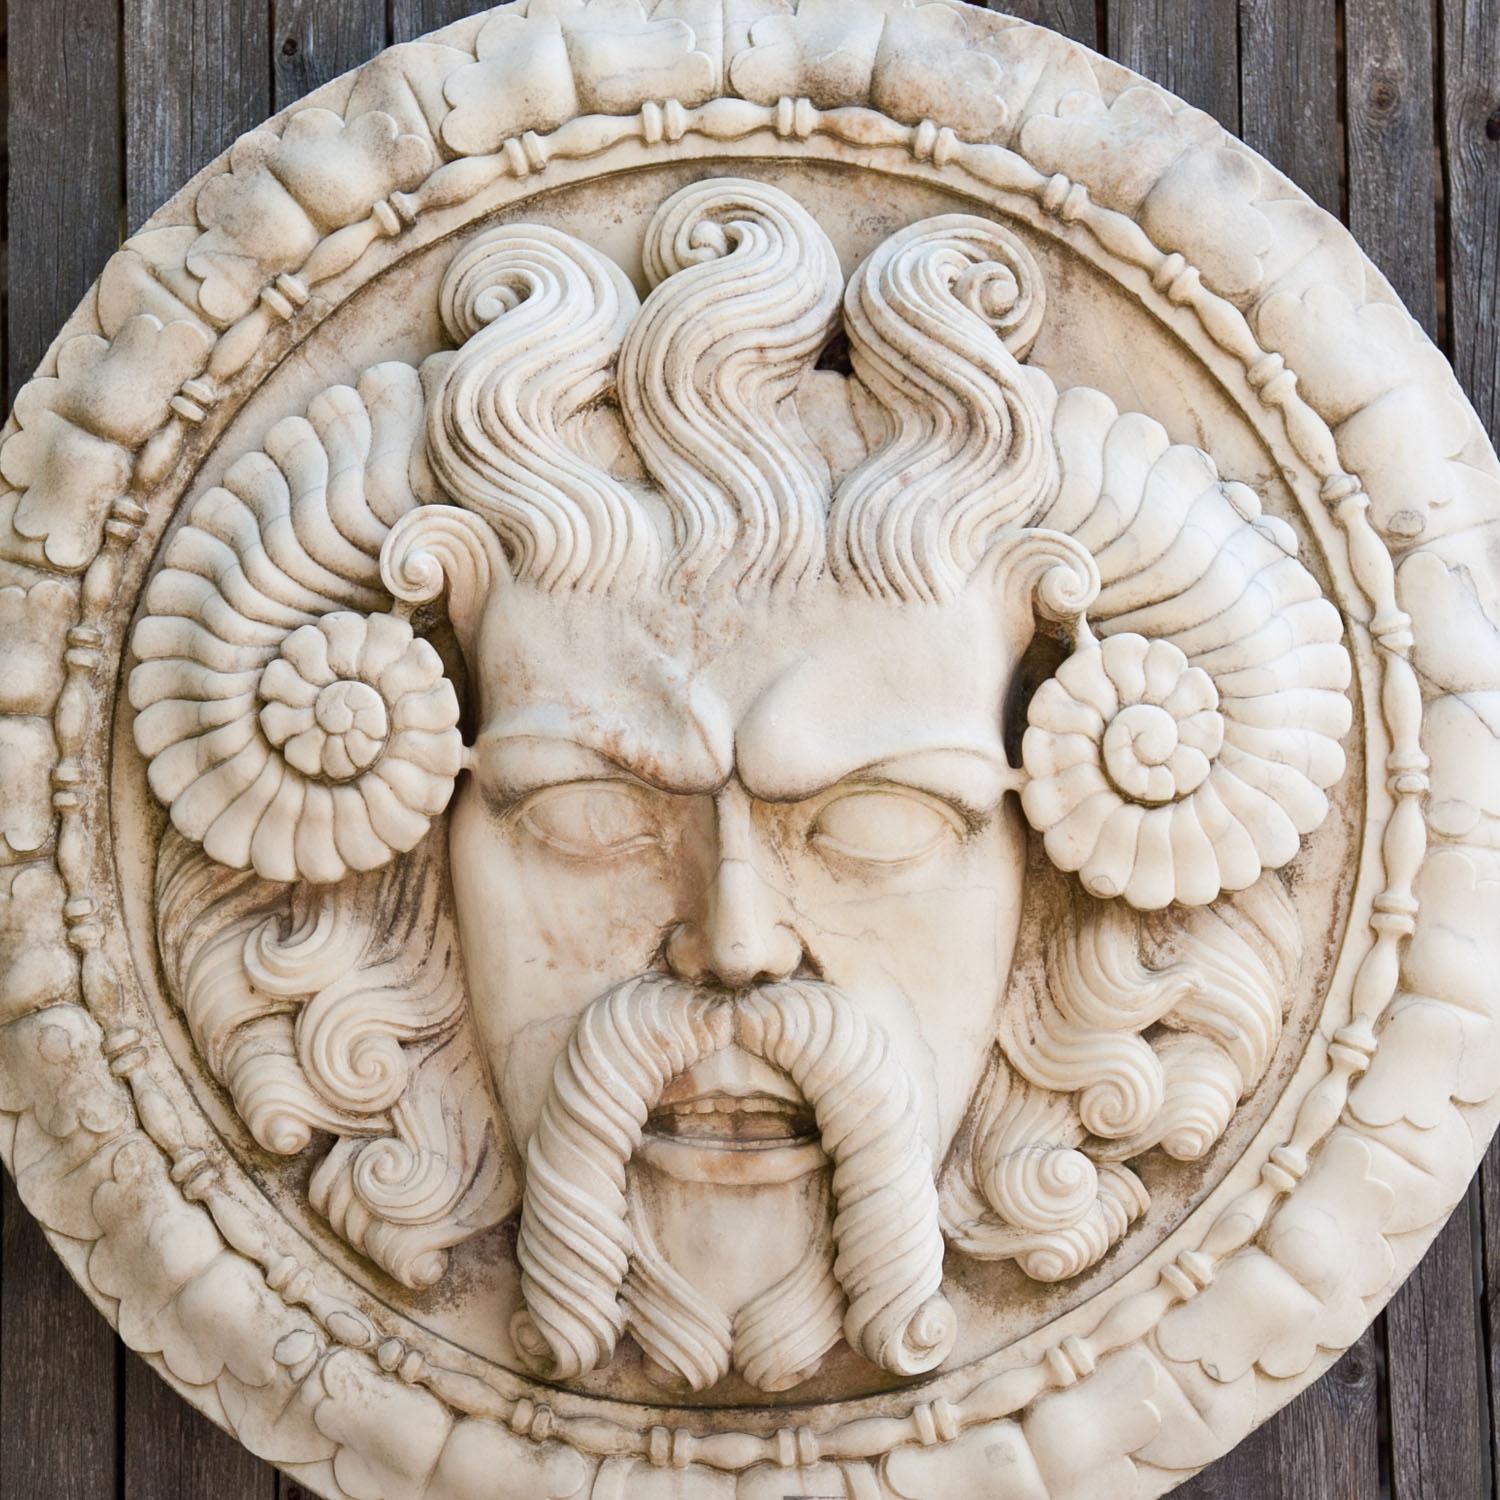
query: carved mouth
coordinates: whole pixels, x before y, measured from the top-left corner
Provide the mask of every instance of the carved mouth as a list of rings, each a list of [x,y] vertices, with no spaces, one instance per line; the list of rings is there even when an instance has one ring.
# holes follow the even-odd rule
[[[804,1144],[817,1138],[817,1126],[812,1110],[806,1103],[760,1093],[741,1095],[706,1093],[662,1103],[648,1118],[646,1131],[683,1144],[725,1150],[753,1150]]]
[[[669,1081],[646,1123],[645,1155],[675,1175],[702,1174],[701,1180],[722,1180],[749,1172],[756,1175],[790,1176],[823,1158],[814,1111],[788,1076],[731,1044]]]

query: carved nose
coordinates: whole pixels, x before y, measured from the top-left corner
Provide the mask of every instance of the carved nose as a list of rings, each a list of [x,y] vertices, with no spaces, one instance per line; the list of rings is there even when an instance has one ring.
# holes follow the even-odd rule
[[[747,860],[727,857],[721,860],[705,899],[705,907],[698,920],[680,924],[669,937],[666,958],[674,974],[698,984],[713,982],[734,990],[788,978],[801,966],[803,946],[791,928],[774,912],[775,898]]]

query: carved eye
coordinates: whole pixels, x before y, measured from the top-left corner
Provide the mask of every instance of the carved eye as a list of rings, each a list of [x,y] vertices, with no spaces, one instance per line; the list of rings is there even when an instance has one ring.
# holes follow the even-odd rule
[[[517,821],[527,832],[562,853],[579,858],[609,858],[646,847],[658,841],[658,824],[636,790],[622,783],[601,781],[553,787],[536,793],[522,805]]]
[[[884,789],[852,791],[824,805],[810,836],[821,848],[845,858],[873,864],[894,865],[915,861],[933,852],[945,839],[958,836],[963,830],[956,816],[929,798],[906,792]]]

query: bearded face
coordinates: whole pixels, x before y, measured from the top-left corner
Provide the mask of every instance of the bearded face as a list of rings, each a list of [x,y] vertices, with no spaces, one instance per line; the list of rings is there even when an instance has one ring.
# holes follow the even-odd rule
[[[645,300],[617,264],[549,225],[502,225],[458,249],[438,293],[449,349],[324,392],[197,499],[167,547],[134,636],[135,739],[172,822],[158,868],[160,950],[196,1043],[263,1151],[292,1157],[333,1135],[308,1184],[311,1204],[348,1243],[409,1289],[441,1281],[450,1248],[516,1214],[518,1296],[507,1355],[550,1380],[579,1381],[633,1339],[653,1379],[702,1392],[734,1375],[760,1392],[797,1388],[839,1342],[892,1378],[935,1370],[955,1347],[956,1319],[942,1292],[945,1248],[1060,1282],[1100,1262],[1150,1205],[1133,1161],[1154,1150],[1190,1162],[1210,1151],[1274,1058],[1302,946],[1300,922],[1278,874],[1327,815],[1350,716],[1340,618],[1296,556],[1296,537],[1201,452],[1086,386],[1062,391],[1027,360],[1045,316],[1042,269],[1019,238],[989,220],[950,214],[898,230],[849,275],[809,209],[760,182],[710,178],[672,194],[645,229]],[[1048,886],[1026,976],[1013,975],[1028,861]],[[466,713],[426,630],[439,610],[465,663]],[[1021,659],[1043,631],[1060,665],[1028,701]]]
[[[1030,608],[1010,607],[986,579],[946,607],[900,615],[827,584],[795,613],[681,606],[660,598],[595,604],[509,588],[489,603],[478,648],[484,722],[451,821],[452,869],[474,1017],[506,1120],[529,1148],[521,1250],[533,1323],[525,1338],[566,1379],[608,1358],[624,1319],[679,1379],[711,1385],[730,1358],[771,1389],[804,1377],[845,1326],[852,1345],[892,1372],[915,1374],[939,1363],[952,1343],[952,1319],[936,1300],[942,1257],[934,1179],[984,1067],[1021,910],[1022,831],[1002,735],[1006,688],[1031,630]],[[641,1285],[648,1271],[717,1331],[708,1362],[674,1358]],[[760,1352],[758,1344],[805,1334],[795,1317],[764,1317],[766,1299],[810,1262],[821,1321],[810,1351]]]

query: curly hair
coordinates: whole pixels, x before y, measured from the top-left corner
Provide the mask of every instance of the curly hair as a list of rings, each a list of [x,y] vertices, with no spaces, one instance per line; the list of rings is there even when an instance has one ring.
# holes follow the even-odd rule
[[[160,847],[157,875],[158,935],[169,983],[201,1056],[260,1147],[281,1157],[298,1156],[323,1132],[336,1138],[312,1175],[311,1202],[343,1238],[408,1288],[431,1287],[446,1272],[449,1248],[506,1217],[516,1198],[515,1175],[502,1139],[483,1064],[467,1028],[465,985],[447,883],[445,837],[439,833],[398,864],[330,886],[286,886],[227,871],[170,827]]]
[[[945,1229],[952,1244],[978,1259],[1015,1259],[1033,1279],[1056,1282],[1078,1274],[1102,1257],[1149,1205],[1148,1191],[1126,1163],[1158,1146],[1177,1161],[1199,1161],[1222,1136],[1241,1101],[1264,1076],[1277,1047],[1302,950],[1302,933],[1281,877],[1269,872],[1250,887],[1208,906],[1146,914],[1075,891],[1056,894],[1073,912],[1047,939],[1043,980],[1019,974],[1001,1014],[993,1061],[949,1160],[943,1183]]]

